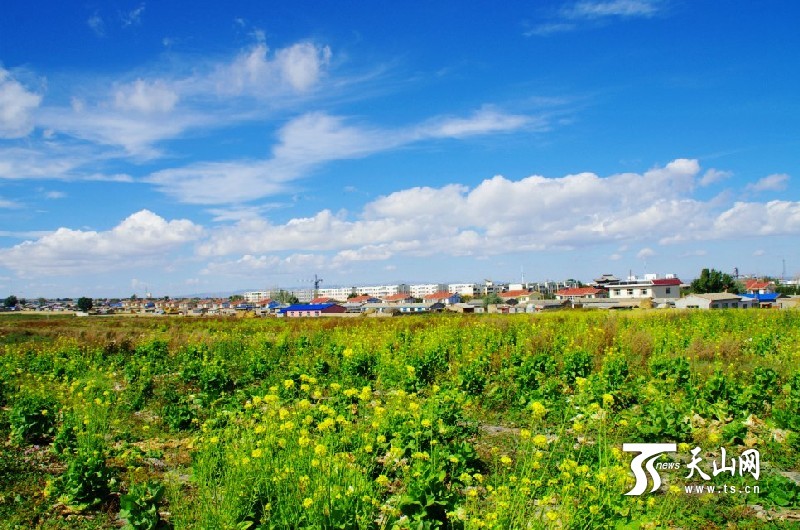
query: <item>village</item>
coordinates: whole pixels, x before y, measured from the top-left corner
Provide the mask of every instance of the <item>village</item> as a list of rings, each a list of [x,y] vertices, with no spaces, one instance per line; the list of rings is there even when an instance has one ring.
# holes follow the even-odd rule
[[[800,297],[796,294],[782,295],[777,287],[797,289],[796,281],[779,282],[769,279],[748,278],[740,282],[740,292],[693,292],[690,285],[671,274],[663,275],[647,274],[642,277],[629,276],[623,280],[611,274],[604,274],[586,284],[573,280],[521,283],[504,283],[485,280],[481,283],[423,284],[405,284],[320,288],[318,282],[315,289],[277,289],[245,292],[224,298],[171,297],[154,298],[148,293],[143,299],[135,295],[125,299],[93,299],[20,300],[4,304],[3,310],[46,312],[75,312],[78,316],[99,315],[141,315],[199,317],[210,316],[294,318],[298,317],[357,316],[387,317],[396,315],[444,312],[471,314],[491,313],[496,314],[532,313],[571,309],[623,310],[644,309],[712,309],[791,308],[800,307]]]

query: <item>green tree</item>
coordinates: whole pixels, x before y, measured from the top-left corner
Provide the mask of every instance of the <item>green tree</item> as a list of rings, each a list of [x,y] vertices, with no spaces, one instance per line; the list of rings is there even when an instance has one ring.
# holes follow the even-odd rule
[[[18,298],[14,295],[11,295],[4,299],[4,306],[7,308],[11,308],[16,307],[19,302]]]
[[[76,305],[79,310],[83,312],[87,312],[91,310],[93,306],[93,299],[86,297],[80,297],[77,301]]]
[[[275,297],[276,301],[281,303],[296,304],[300,301],[296,296],[289,292],[281,289]]]
[[[483,299],[485,307],[491,304],[499,304],[503,303],[502,297],[501,299],[498,294],[494,293],[491,293],[486,295]]]
[[[692,281],[691,286],[691,291],[695,293],[734,292],[739,292],[742,286],[730,275],[717,270],[704,268],[701,272],[700,277]]]

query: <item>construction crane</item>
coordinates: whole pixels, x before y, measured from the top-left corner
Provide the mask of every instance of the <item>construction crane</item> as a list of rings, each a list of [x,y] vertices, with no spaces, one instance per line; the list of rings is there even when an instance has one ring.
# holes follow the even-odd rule
[[[318,293],[320,285],[323,281],[323,279],[318,277],[315,273],[313,282],[314,286],[314,298],[318,298]]]

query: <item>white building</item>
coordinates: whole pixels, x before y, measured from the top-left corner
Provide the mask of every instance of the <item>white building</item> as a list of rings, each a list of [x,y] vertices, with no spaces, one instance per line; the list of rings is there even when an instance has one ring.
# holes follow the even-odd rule
[[[428,295],[443,291],[448,291],[448,286],[445,284],[416,284],[410,286],[410,293],[412,297],[421,299]]]
[[[243,298],[246,303],[255,304],[263,300],[271,299],[271,291],[250,291],[243,293]]]
[[[473,283],[455,283],[453,284],[449,284],[447,289],[450,293],[457,294],[464,296],[475,296],[476,292],[479,292],[479,286]]]
[[[681,281],[677,278],[671,277],[660,279],[651,277],[655,275],[648,275],[644,278],[638,279],[630,279],[616,283],[607,284],[608,294],[608,298],[669,298],[676,299],[680,298],[680,293]]]

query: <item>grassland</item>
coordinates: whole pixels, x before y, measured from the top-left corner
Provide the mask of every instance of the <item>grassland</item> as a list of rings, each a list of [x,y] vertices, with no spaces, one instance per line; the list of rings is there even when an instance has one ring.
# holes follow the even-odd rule
[[[231,320],[164,318],[78,318],[5,315],[0,318],[0,523],[6,528],[197,528],[222,529],[313,528],[796,528],[800,489],[793,479],[800,466],[800,311],[651,312],[633,313],[578,312],[547,315],[414,316],[391,319]],[[678,470],[661,470],[662,488],[637,496],[623,495],[635,485],[630,466],[634,454],[622,451],[622,444],[676,442],[679,450],[660,459],[681,465]],[[709,476],[724,447],[729,460],[752,448],[760,452],[760,475],[720,473],[706,481],[686,477],[695,446]],[[737,488],[737,493],[687,494],[684,486],[698,484]],[[741,493],[756,484],[759,492]]]

